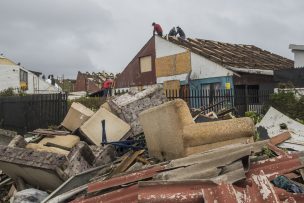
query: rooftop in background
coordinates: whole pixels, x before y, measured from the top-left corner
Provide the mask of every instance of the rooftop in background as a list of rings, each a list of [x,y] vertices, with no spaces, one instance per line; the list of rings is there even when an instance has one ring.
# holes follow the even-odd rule
[[[115,75],[112,73],[108,73],[104,71],[100,72],[98,72],[94,73],[96,72],[88,73],[90,72],[82,73],[83,74],[88,78],[92,78],[93,80],[100,79],[103,81],[105,81],[106,78],[113,79],[114,79]]]
[[[289,47],[289,49],[296,50],[301,50],[302,51],[303,50],[304,52],[304,45],[300,45],[290,44]]]
[[[252,69],[273,70],[277,70],[290,68],[294,68],[294,61],[283,57],[265,50],[259,48],[253,45],[236,44],[226,43],[211,40],[195,39],[187,38],[187,40],[183,40],[180,38],[172,37],[164,38],[164,39],[181,46],[186,48],[193,52],[206,58],[214,62],[227,67],[231,67]]]

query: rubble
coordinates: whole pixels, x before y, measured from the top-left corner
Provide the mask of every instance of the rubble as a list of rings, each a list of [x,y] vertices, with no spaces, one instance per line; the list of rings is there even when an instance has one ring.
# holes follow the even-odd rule
[[[17,132],[3,129],[0,129],[0,145],[8,145],[13,138],[17,135]]]
[[[261,122],[256,125],[258,131],[261,138],[267,139],[279,134],[283,132],[289,132],[291,136],[291,138],[285,141],[281,144],[279,146],[283,148],[288,148],[299,151],[304,151],[304,125],[290,118],[278,111],[272,107],[271,107],[261,121]],[[285,125],[287,129],[283,128],[282,130],[282,124],[286,124]]]
[[[250,118],[236,118],[231,113],[231,109],[204,114],[201,108],[198,114],[192,115],[186,103],[178,99],[167,102],[160,87],[156,86],[140,92],[131,93],[111,98],[95,112],[89,115],[84,113],[85,107],[73,106],[65,118],[64,124],[54,129],[37,129],[24,136],[13,133],[8,142],[2,142],[6,145],[0,145],[0,197],[2,201],[29,202],[57,203],[62,202],[86,203],[93,202],[235,202],[241,203],[254,202],[304,202],[304,196],[304,152],[290,149],[300,150],[301,125],[271,109],[256,127]],[[263,133],[262,140],[254,140],[256,129]],[[282,122],[286,128],[282,128]]]
[[[64,136],[55,136],[50,138],[50,137],[43,138],[38,144],[46,146],[52,146],[51,144],[57,145],[55,146],[58,148],[64,148],[70,151],[80,140],[81,139],[77,136],[73,135],[68,135]]]
[[[108,142],[119,141],[130,129],[130,125],[125,122],[110,112],[103,108],[100,108],[97,112],[80,127],[80,132],[93,144],[97,145],[101,145],[102,141],[102,126],[101,121],[105,120],[105,131],[107,135],[107,140]]]
[[[27,144],[27,143],[23,136],[19,135],[15,136],[10,142],[9,144],[8,142],[8,147],[14,147],[25,148]]]
[[[30,149],[8,147],[4,146],[0,146],[0,154],[1,152],[0,161],[0,169],[6,174],[10,177],[15,180],[19,177],[23,178],[25,181],[27,183],[34,186],[39,186],[39,188],[46,190],[53,190],[63,183],[63,181],[66,179],[57,172],[64,170],[67,164],[67,160],[65,156],[53,153],[41,152]]]
[[[74,131],[78,129],[81,125],[91,117],[94,113],[93,111],[81,104],[77,102],[73,102],[66,116],[61,125],[65,127],[67,129],[73,132]]]
[[[39,203],[48,196],[48,193],[35,189],[31,189],[33,188],[29,189],[28,189],[20,191],[14,194],[11,201],[15,203],[25,203],[23,202],[30,203]]]
[[[161,86],[157,85],[151,87],[139,92],[137,91],[131,91],[127,93],[110,99],[108,103],[113,111],[123,120],[130,124],[131,128],[131,136],[134,136],[143,133],[143,129],[139,122],[139,113],[147,109],[152,107],[157,106],[167,101],[167,99]]]

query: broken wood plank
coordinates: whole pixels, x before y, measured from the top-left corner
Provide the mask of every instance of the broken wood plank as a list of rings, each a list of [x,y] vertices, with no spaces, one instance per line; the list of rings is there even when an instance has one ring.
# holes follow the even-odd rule
[[[274,153],[278,155],[278,156],[282,155],[286,155],[287,153],[283,150],[270,143],[267,143],[268,148],[274,152],[276,152]]]
[[[138,156],[142,154],[145,150],[139,150],[134,152],[129,156],[124,159],[123,160],[113,171],[110,175],[109,177],[113,177],[112,176],[125,171],[129,168],[132,163],[136,160]]]
[[[150,162],[142,157],[139,156],[135,159],[138,161],[143,163],[144,164],[150,164]]]
[[[285,132],[281,133],[275,136],[270,139],[270,143],[274,145],[277,145],[289,139],[290,137],[291,139],[291,134],[288,132]]]

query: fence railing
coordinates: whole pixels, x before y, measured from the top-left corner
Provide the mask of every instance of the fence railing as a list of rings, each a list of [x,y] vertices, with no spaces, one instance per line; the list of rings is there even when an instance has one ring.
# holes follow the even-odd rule
[[[60,124],[64,118],[67,112],[67,95],[59,93],[60,94],[42,94],[36,95],[14,96],[0,97],[0,128],[12,129],[22,133],[39,128],[47,128],[48,126]]]
[[[262,107],[269,101],[270,95],[274,92],[271,90],[267,90],[247,89],[249,90],[241,89],[234,89],[230,90],[222,89],[213,90],[205,89],[191,89],[175,90],[166,90],[165,92],[168,99],[170,100],[178,98],[185,100],[190,108],[200,108],[203,112],[207,113],[211,111],[217,112],[223,109],[227,109],[234,108],[237,114],[242,115],[247,111],[254,111],[258,113],[262,113]]]

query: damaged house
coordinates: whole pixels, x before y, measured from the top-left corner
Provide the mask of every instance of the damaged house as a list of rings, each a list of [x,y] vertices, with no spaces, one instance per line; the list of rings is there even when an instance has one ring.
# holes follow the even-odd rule
[[[106,73],[105,71],[94,73],[96,72],[88,73],[90,72],[83,73],[79,71],[78,72],[77,77],[74,89],[75,93],[76,92],[84,91],[90,93],[98,92],[102,87],[103,83],[108,79],[114,79],[114,74],[112,73]]]
[[[164,89],[191,90],[202,90],[239,90],[247,92],[251,90],[273,90],[277,83],[273,78],[274,70],[292,69],[294,62],[291,60],[252,45],[234,44],[208,40],[198,39],[190,39],[184,40],[174,37],[165,37],[153,36],[144,46],[126,67],[121,74],[117,77],[115,86],[118,91],[124,90],[133,87],[143,88],[155,84],[164,84]]]

